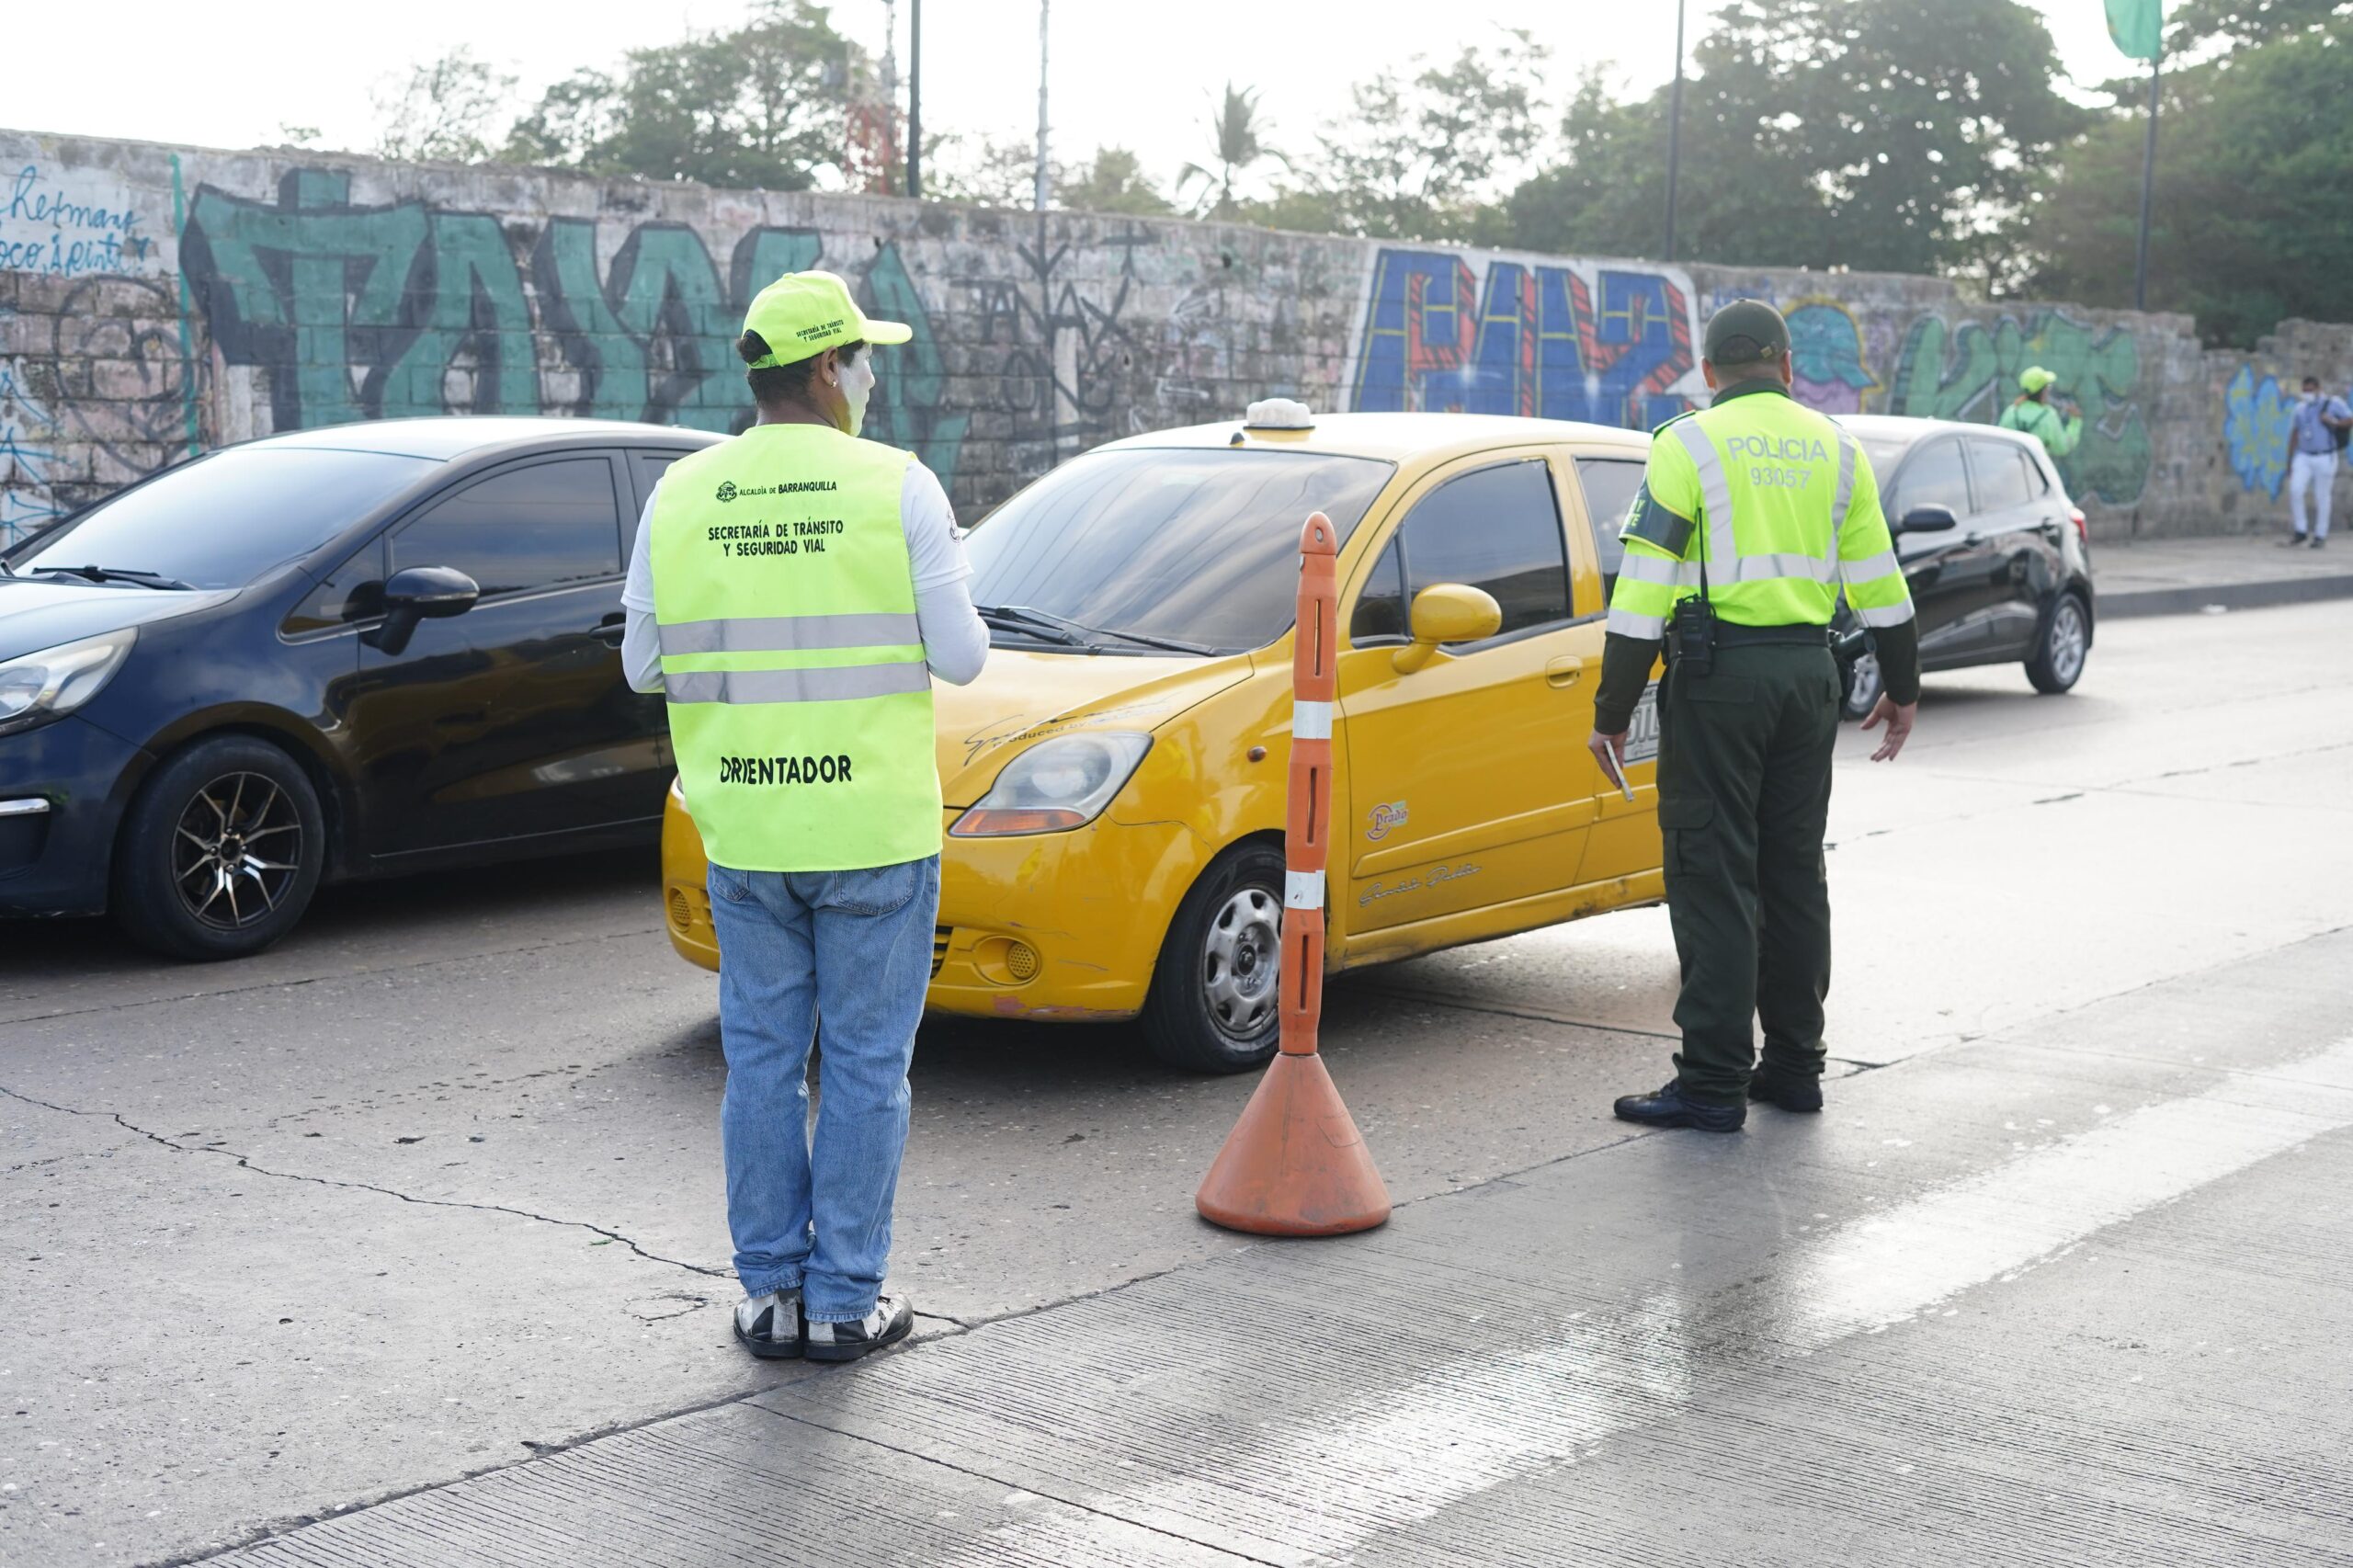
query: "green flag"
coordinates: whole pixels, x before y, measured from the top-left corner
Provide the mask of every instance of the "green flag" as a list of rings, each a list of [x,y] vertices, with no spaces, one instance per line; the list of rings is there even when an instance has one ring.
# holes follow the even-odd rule
[[[2106,0],[2108,25],[2113,41],[2122,53],[2133,58],[2151,61],[2158,59],[2162,49],[2163,0]]]

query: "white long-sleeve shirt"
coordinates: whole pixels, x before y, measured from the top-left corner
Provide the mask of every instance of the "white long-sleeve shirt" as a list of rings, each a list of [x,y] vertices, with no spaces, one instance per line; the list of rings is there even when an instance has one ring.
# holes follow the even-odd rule
[[[976,615],[967,585],[971,572],[956,533],[952,509],[937,477],[920,461],[907,466],[901,499],[901,517],[911,565],[919,628],[928,667],[938,677],[953,685],[968,685],[983,669],[989,648],[987,629]],[[640,520],[621,597],[626,618],[621,653],[625,673],[634,689],[651,694],[664,690],[649,543],[658,484]]]

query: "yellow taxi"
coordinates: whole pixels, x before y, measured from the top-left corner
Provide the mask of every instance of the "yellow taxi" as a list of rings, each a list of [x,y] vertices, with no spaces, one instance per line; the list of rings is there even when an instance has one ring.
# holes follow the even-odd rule
[[[976,683],[936,689],[938,769],[949,805],[929,1006],[947,1013],[1047,1021],[1140,1020],[1154,1050],[1170,1063],[1210,1072],[1246,1069],[1274,1051],[1298,535],[1309,512],[1324,511],[1340,532],[1341,653],[1335,768],[1328,964],[1336,973],[1662,898],[1654,790],[1655,695],[1635,715],[1629,802],[1586,751],[1620,521],[1641,481],[1648,438],[1639,432],[1555,421],[1446,414],[1308,415],[1295,404],[1263,426],[1229,423],[1142,435],[1095,449],[1052,471],[985,517],[965,540],[994,652]],[[668,934],[681,956],[715,969],[701,842],[674,787],[663,851]]]

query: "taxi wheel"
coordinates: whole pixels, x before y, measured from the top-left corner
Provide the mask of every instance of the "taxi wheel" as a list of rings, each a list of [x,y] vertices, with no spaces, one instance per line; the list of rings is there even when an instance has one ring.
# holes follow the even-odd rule
[[[316,793],[299,764],[277,746],[242,735],[221,735],[198,743],[168,759],[142,787],[127,815],[116,850],[110,914],[123,932],[141,945],[169,957],[206,961],[251,956],[277,941],[299,921],[318,884],[326,846],[323,816]]]
[[[1147,1040],[1161,1061],[1184,1070],[1224,1074],[1243,1072],[1264,1064],[1278,1048],[1280,932],[1285,862],[1280,847],[1259,841],[1236,846],[1212,864],[1187,895],[1165,937],[1141,1021]]]

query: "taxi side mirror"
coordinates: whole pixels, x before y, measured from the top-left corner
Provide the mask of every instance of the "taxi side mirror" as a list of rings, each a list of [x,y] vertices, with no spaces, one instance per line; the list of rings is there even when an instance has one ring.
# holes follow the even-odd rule
[[[1502,624],[1502,610],[1494,597],[1483,590],[1463,585],[1439,584],[1422,590],[1413,600],[1410,621],[1413,642],[1394,654],[1394,667],[1402,674],[1410,674],[1427,665],[1442,645],[1480,641],[1496,634]]]

